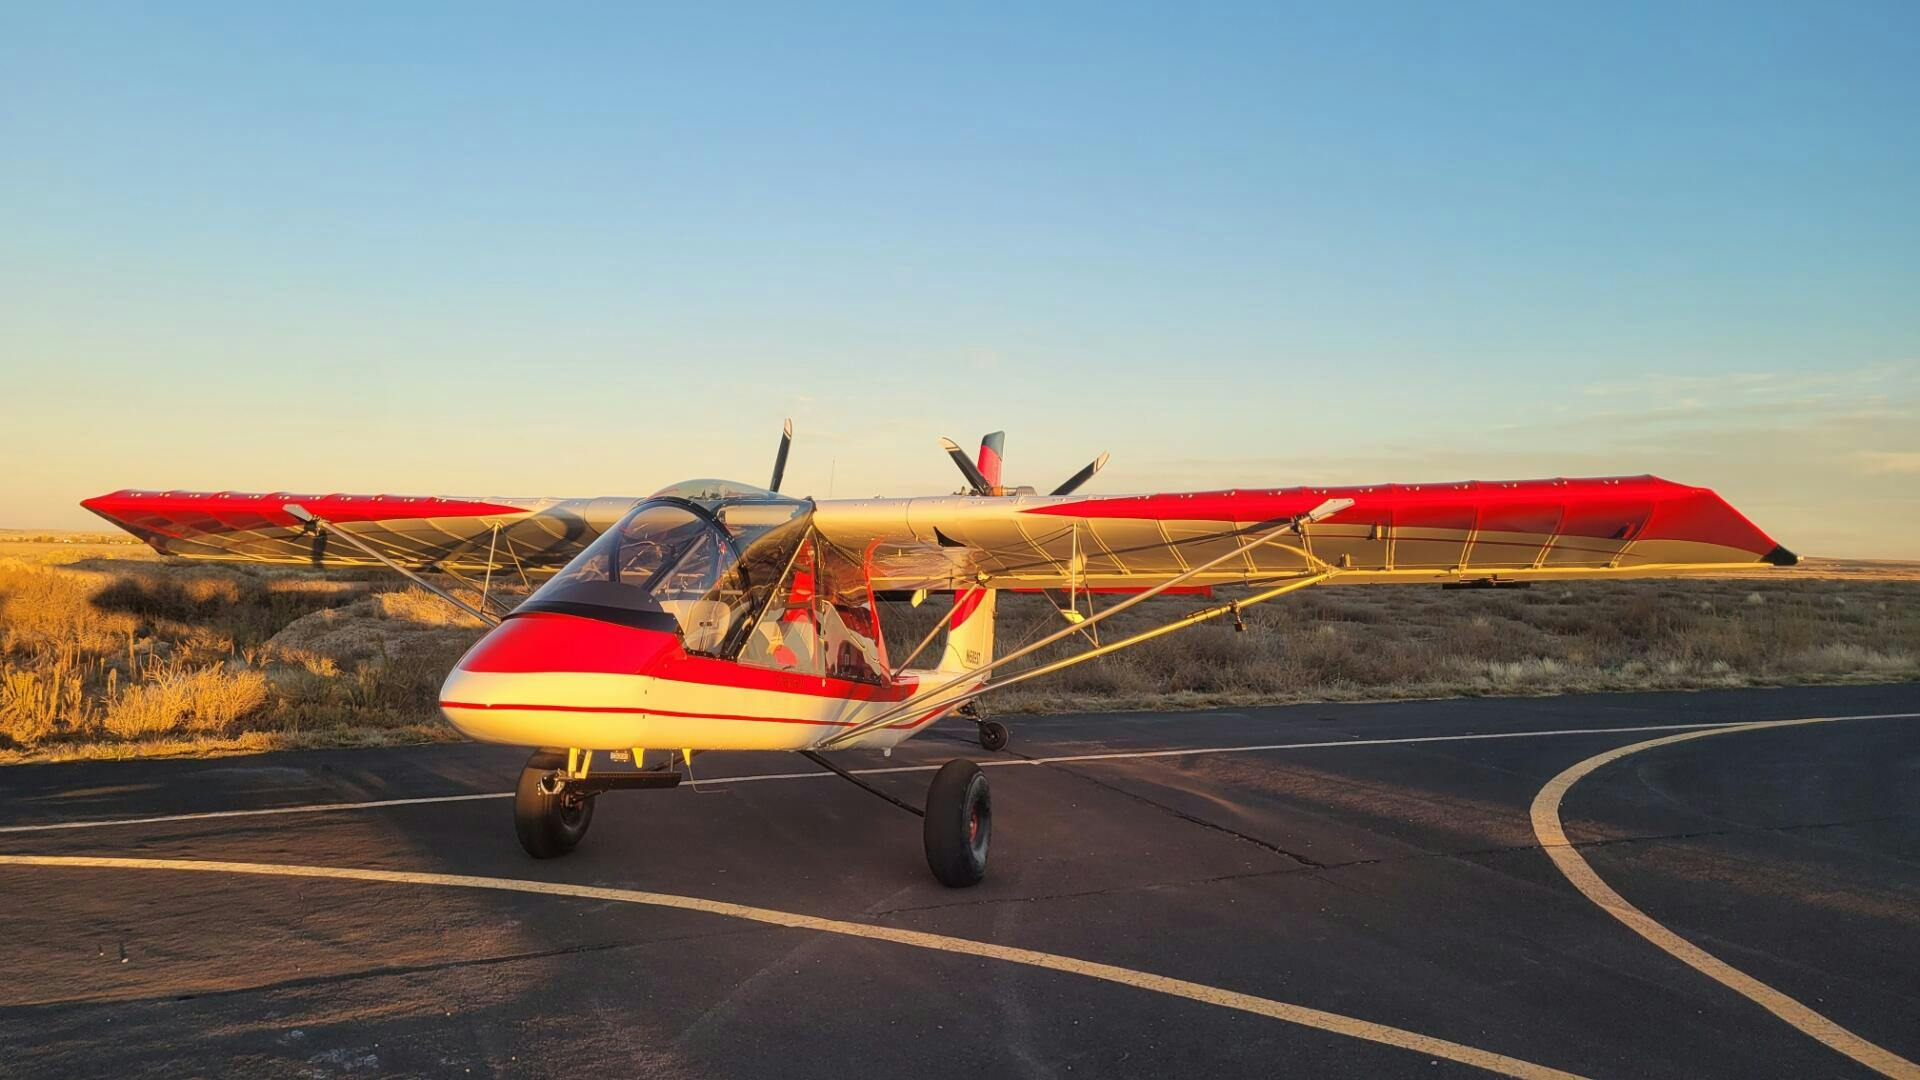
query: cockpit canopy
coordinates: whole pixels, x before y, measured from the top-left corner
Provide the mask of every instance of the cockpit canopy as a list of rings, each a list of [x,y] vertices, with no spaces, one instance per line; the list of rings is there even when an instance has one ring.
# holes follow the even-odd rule
[[[864,553],[841,550],[811,533],[813,502],[730,481],[698,480],[672,485],[641,502],[515,611],[572,614],[636,627],[678,633],[687,652],[793,673],[883,684],[890,679]]]
[[[763,488],[735,481],[713,478],[699,478],[676,483],[656,491],[650,498],[673,497],[708,505],[740,501],[801,501],[782,496]]]
[[[805,536],[814,504],[735,482],[700,480],[671,486],[641,502],[517,609],[575,614],[637,627],[681,632],[690,651],[723,654],[735,629],[771,594]]]

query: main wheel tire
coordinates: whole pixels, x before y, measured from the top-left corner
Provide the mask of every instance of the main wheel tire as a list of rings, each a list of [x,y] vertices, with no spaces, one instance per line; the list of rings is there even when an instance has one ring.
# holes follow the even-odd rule
[[[940,768],[930,785],[923,823],[924,846],[929,867],[942,885],[957,888],[975,885],[984,878],[992,829],[991,799],[986,777],[978,765],[966,760],[952,760]]]
[[[535,859],[554,858],[571,851],[585,835],[592,819],[594,798],[590,796],[548,795],[541,790],[541,782],[550,773],[566,767],[566,754],[540,750],[530,757],[523,769],[516,788],[514,808],[516,833],[524,850]]]
[[[1001,751],[1009,744],[1010,732],[1006,725],[998,721],[986,720],[979,723],[979,740],[982,747],[991,752]]]

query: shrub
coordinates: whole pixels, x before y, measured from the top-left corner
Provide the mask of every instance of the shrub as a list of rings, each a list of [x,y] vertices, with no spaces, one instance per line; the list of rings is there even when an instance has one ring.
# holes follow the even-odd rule
[[[226,733],[234,725],[267,703],[267,679],[263,673],[251,670],[233,671],[212,667],[188,671],[166,672],[151,680],[130,687],[106,708],[101,725],[110,733],[125,740],[179,733]]]

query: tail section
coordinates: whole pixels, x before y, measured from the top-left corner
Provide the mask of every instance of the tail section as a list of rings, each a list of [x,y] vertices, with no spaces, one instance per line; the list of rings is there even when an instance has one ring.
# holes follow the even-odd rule
[[[977,456],[977,468],[995,494],[1001,494],[1003,487],[1002,467],[1006,432],[996,431],[983,436]]]
[[[994,652],[995,590],[973,587],[956,593],[938,671],[961,674],[980,668],[993,661]],[[976,461],[970,463],[961,449],[947,439],[943,443],[975,492],[983,497],[1005,494],[1003,482],[1004,431],[995,431],[982,437]]]
[[[994,654],[994,633],[996,590],[971,587],[955,595],[956,608],[947,631],[943,653],[937,669],[946,672],[963,672],[977,669],[992,661]]]

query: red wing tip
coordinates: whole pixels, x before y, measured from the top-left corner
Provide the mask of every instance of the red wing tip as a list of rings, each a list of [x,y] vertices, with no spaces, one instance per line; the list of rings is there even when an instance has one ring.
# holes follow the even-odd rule
[[[285,492],[259,493],[124,489],[80,501],[81,507],[118,521],[125,513],[162,514],[257,515],[282,524],[295,524],[293,517],[284,511],[284,504],[295,501],[330,519],[349,521],[451,517],[484,517],[525,514],[526,508],[457,497],[341,494],[303,495]]]
[[[1775,566],[1784,567],[1789,567],[1797,565],[1801,559],[1793,552],[1780,545],[1777,545],[1763,557],[1762,561]]]

